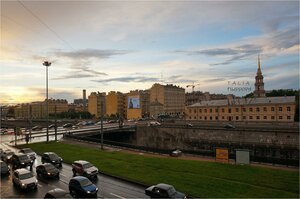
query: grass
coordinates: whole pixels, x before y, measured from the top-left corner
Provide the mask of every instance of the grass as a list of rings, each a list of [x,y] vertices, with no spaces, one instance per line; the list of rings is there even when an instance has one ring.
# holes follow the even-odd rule
[[[116,152],[101,151],[95,148],[90,148],[76,145],[57,142],[52,142],[48,143],[36,143],[25,146],[31,148],[38,153],[42,153],[48,151],[53,151],[63,158],[65,163],[71,163],[75,160],[83,159],[89,161],[99,168],[101,172],[121,177],[130,180],[150,185],[162,182],[173,185],[178,190],[194,197],[217,198],[299,198],[299,172],[247,166],[242,166],[218,163],[167,158],[147,157],[139,155]]]

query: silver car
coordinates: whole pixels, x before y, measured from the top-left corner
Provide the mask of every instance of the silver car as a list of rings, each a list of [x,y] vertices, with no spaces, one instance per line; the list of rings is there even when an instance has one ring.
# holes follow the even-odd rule
[[[22,168],[23,169],[18,169],[13,172],[13,176],[12,180],[15,187],[16,186],[23,190],[28,189],[32,189],[36,190],[37,188],[37,182],[38,182],[36,178],[31,172],[26,169]]]

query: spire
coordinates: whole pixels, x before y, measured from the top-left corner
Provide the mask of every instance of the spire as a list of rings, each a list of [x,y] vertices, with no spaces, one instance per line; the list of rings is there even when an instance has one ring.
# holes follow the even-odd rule
[[[260,64],[260,55],[258,55],[258,64],[257,75],[262,75]]]
[[[258,68],[260,71],[260,55],[258,55]]]

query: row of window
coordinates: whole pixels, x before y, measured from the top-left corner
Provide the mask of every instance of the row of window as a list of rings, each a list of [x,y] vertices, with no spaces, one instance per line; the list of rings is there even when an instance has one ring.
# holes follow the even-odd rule
[[[259,120],[264,119],[262,120],[266,120],[269,118],[266,116],[255,116],[257,117],[252,116],[248,116],[248,119],[247,116],[241,116],[243,117],[237,116],[233,117],[228,115],[226,119],[230,121],[232,120],[236,120],[237,121],[242,119],[243,120],[248,120],[246,119],[252,120],[254,119]],[[199,119],[202,120],[219,120],[219,118],[218,116],[212,117],[214,116],[207,117],[209,116],[199,116]],[[285,118],[288,120],[290,120],[294,119],[290,116],[285,116],[287,117],[282,116],[278,116],[279,121],[280,120],[284,120],[282,119]],[[196,121],[197,117],[196,116],[192,117],[190,115],[189,119],[195,119]],[[275,116],[270,116],[272,117],[268,117],[270,118],[268,119],[275,120]],[[225,116],[221,116],[223,117],[219,117],[223,120],[225,120]]]
[[[203,110],[204,113],[207,113],[209,111],[211,114],[213,111],[213,109],[212,108],[208,109],[204,108],[206,109],[199,109],[199,114],[200,112],[201,114]],[[257,107],[255,108],[256,112],[261,112],[259,111],[263,110],[263,112],[267,112],[267,107],[263,107],[261,110],[261,107]],[[228,113],[234,112],[232,111],[235,109],[235,112],[239,112],[240,110],[240,108],[232,108],[228,108]],[[291,107],[287,106],[289,107],[286,107],[286,111],[290,112],[291,111]],[[249,112],[253,112],[254,109],[251,107],[249,108],[248,109]],[[278,111],[283,111],[283,107],[278,107]],[[275,107],[271,107],[271,111],[273,112],[275,111]],[[248,110],[246,108],[242,108],[242,111],[245,112]],[[215,112],[218,113],[219,109],[217,108],[215,108]],[[223,108],[220,110],[224,113],[225,112],[225,108]],[[198,113],[197,112],[198,109],[194,109],[194,113]],[[192,113],[192,109],[189,109],[189,113]]]

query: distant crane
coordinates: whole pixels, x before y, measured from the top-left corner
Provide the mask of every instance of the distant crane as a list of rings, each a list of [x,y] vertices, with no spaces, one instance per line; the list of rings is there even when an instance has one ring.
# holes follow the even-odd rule
[[[201,83],[195,84],[194,85],[194,81],[192,84],[186,86],[186,88],[192,87],[192,93],[194,93],[194,90],[195,86],[201,85],[199,84]]]

